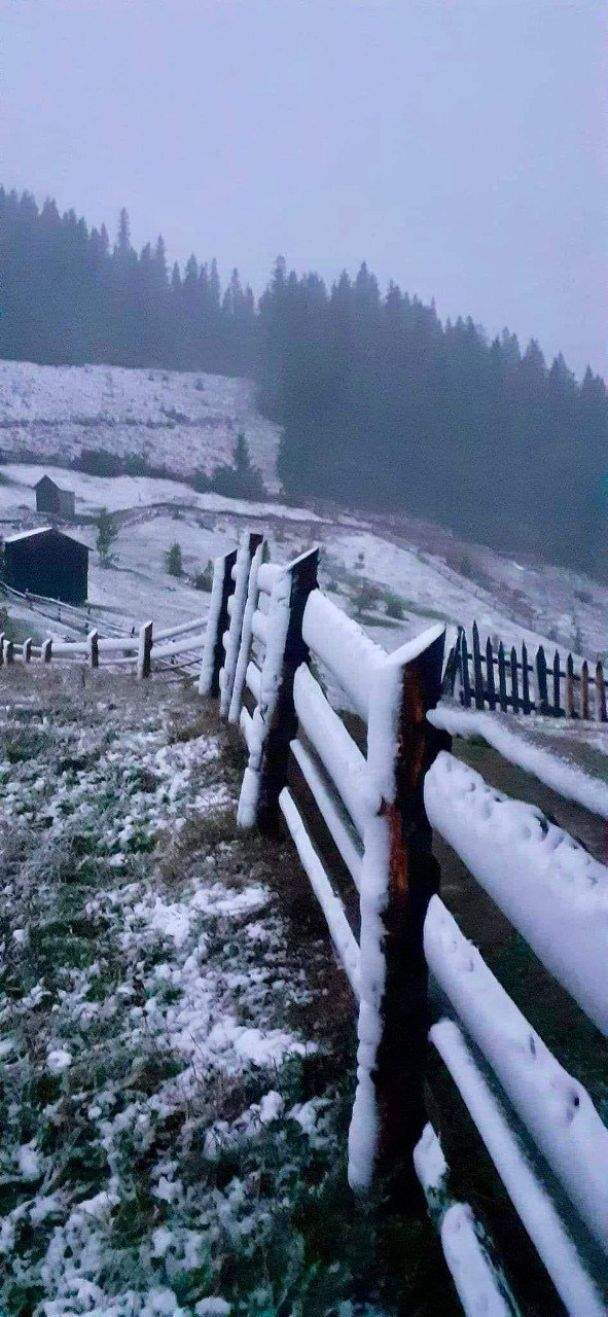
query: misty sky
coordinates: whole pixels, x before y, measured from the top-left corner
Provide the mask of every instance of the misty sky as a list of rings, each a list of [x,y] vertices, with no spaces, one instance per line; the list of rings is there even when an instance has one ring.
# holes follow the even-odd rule
[[[434,296],[441,317],[470,314],[492,333],[506,324],[525,341],[535,334],[549,357],[561,348],[578,374],[588,362],[608,376],[606,294],[608,157],[605,102],[607,24],[604,0],[292,0],[0,0],[3,54],[2,173],[5,186],[31,189],[40,202],[48,194],[114,233],[119,206],[128,205],[135,245],[163,232],[172,258],[216,256],[224,275],[235,264],[259,292],[279,251],[300,271],[313,267],[329,279],[366,259],[384,284],[390,277],[427,300]]]

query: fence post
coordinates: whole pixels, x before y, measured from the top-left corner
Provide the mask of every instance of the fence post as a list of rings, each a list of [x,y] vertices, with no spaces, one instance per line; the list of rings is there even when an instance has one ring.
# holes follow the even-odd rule
[[[147,679],[150,675],[151,671],[151,658],[153,638],[153,622],[149,621],[141,627],[139,634],[139,644],[137,660],[137,680]]]
[[[29,637],[23,641],[23,648],[22,650],[24,663],[31,663],[32,638]]]
[[[1,631],[0,636],[0,667],[4,665],[5,657],[5,633]]]
[[[4,649],[5,655],[5,659],[7,664],[14,664],[14,643],[10,638],[7,642],[6,640]]]
[[[246,606],[251,565],[255,553],[263,541],[263,536],[258,533],[245,532],[237,552],[234,581],[234,589],[223,662],[219,677],[220,697],[220,715],[223,719],[228,717],[237,664],[245,610]]]
[[[91,668],[99,668],[99,640],[97,630],[92,630],[89,634],[88,639],[90,664]],[[141,675],[149,675],[148,673]]]
[[[220,690],[219,677],[223,661],[223,635],[228,623],[228,599],[233,592],[235,583],[231,572],[236,565],[237,549],[215,559],[212,591],[198,686],[199,693],[204,696],[218,696]]]
[[[41,650],[41,659],[43,663],[47,664],[51,662],[52,656],[52,638],[49,637],[43,642]]]
[[[255,710],[252,722],[252,739],[248,764],[244,775],[237,816],[239,827],[250,827],[256,823],[266,835],[276,835],[280,830],[279,794],[286,784],[290,742],[297,732],[297,718],[293,698],[293,683],[296,670],[308,657],[309,652],[302,635],[302,624],[305,605],[309,595],[317,586],[319,549],[315,548],[303,554],[288,566],[277,580],[272,593],[268,621],[269,633],[262,667],[260,700]]]
[[[425,1124],[424,1082],[429,1022],[428,975],[423,944],[423,927],[429,900],[439,887],[439,866],[432,853],[432,831],[424,807],[423,780],[439,749],[449,747],[450,739],[427,722],[427,714],[440,700],[445,628],[434,627],[421,638],[423,645],[413,657],[410,652],[399,664],[399,652],[386,660],[384,690],[382,669],[370,705],[368,752],[370,787],[379,786],[378,812],[371,816],[365,831],[361,894],[361,997],[359,1017],[358,1084],[350,1136],[350,1177],[353,1187],[365,1187],[375,1171],[381,1175],[393,1206],[399,1210],[410,1210],[420,1203],[420,1188],[413,1165],[413,1151]],[[377,1130],[370,1146],[369,1128]]]

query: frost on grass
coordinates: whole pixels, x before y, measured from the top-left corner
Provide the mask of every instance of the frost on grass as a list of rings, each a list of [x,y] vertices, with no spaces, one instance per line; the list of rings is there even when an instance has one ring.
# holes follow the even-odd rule
[[[3,1081],[0,1103],[0,1308],[8,1313],[196,1314],[332,1311],[350,1287],[343,1263],[309,1256],[302,1221],[314,1221],[336,1164],[335,1103],[326,1081],[311,1079],[311,1067],[322,1071],[322,1048],[299,1028],[317,988],[311,989],[272,890],[262,848],[234,837],[235,780],[212,735],[184,736],[182,712],[164,706],[162,696],[109,693],[106,699],[68,695],[58,679],[53,692],[31,684],[21,700],[0,707],[2,958],[0,1044]]]

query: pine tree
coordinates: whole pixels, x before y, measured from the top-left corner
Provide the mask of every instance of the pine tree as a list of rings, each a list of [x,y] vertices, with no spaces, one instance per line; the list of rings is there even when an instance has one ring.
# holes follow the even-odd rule
[[[165,562],[166,570],[168,574],[178,578],[183,575],[183,563],[181,546],[178,542],[174,542],[167,551],[165,555]]]
[[[96,547],[98,552],[101,566],[107,568],[112,567],[117,560],[116,556],[112,551],[112,547],[119,534],[118,528],[113,521],[106,507],[102,507],[96,523],[97,527]]]

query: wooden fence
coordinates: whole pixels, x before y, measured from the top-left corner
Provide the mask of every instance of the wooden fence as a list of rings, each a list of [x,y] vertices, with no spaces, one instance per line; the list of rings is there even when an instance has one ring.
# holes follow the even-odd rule
[[[321,908],[353,994],[358,1020],[357,1084],[349,1139],[349,1178],[354,1189],[365,1190],[378,1178],[398,1208],[413,1211],[421,1184],[465,1312],[604,1314],[608,1297],[608,1132],[584,1086],[560,1064],[462,931],[440,895],[440,869],[433,851],[433,833],[444,839],[527,944],[547,980],[573,999],[581,1021],[587,1016],[597,1047],[608,1028],[608,870],[534,807],[505,797],[452,753],[451,733],[478,732],[479,714],[445,698],[444,629],[439,625],[389,657],[320,592],[317,583],[318,552],[313,549],[284,568],[267,562],[264,544],[250,542],[216,564],[213,605],[205,644],[200,689],[220,696],[222,715],[240,725],[248,754],[238,809],[238,824],[273,833],[285,824]],[[463,1139],[473,1163],[485,1147],[489,1168],[483,1187],[466,1192],[460,1166],[456,1187],[441,1144],[449,1152],[458,1109],[466,1115]],[[556,779],[552,757],[540,750],[526,769],[566,796],[582,795],[576,769],[562,765]],[[599,783],[582,801],[608,818],[608,787]],[[519,765],[521,744],[515,735],[500,751]],[[439,1058],[453,1088],[445,1092],[432,1056]]]
[[[465,934],[441,897],[437,838],[447,846],[530,950],[534,963],[557,993],[556,1002],[595,1059],[608,1028],[608,869],[534,807],[494,789],[455,753],[460,739],[490,725],[501,732],[482,731],[504,761],[510,760],[565,796],[608,819],[608,786],[529,746],[490,713],[497,708],[529,712],[549,694],[536,658],[534,693],[527,655],[485,653],[485,677],[477,630],[473,634],[472,677],[464,632],[444,667],[445,629],[439,624],[389,656],[323,594],[317,585],[318,549],[312,549],[284,567],[270,562],[261,537],[247,534],[233,551],[216,561],[209,615],[203,638],[200,621],[154,634],[151,622],[134,639],[104,640],[20,647],[22,662],[58,658],[131,667],[142,679],[180,655],[196,656],[201,694],[218,698],[221,716],[240,727],[248,751],[236,821],[274,835],[286,826],[323,914],[353,995],[358,1022],[357,1078],[349,1140],[349,1179],[357,1192],[380,1182],[398,1210],[420,1211],[421,1185],[462,1304],[467,1313],[606,1314],[608,1300],[608,1132],[585,1086],[564,1068]],[[488,1165],[482,1191],[457,1166],[459,1146],[469,1149],[467,1164],[475,1171],[484,1149]],[[602,686],[595,676],[595,715],[603,721]],[[553,708],[572,716],[574,694],[562,706],[557,692]],[[10,663],[11,642],[2,642],[0,655]],[[578,693],[585,712],[583,669]]]
[[[525,641],[519,654],[515,646],[506,648],[501,640],[495,647],[490,637],[481,646],[478,627],[474,622],[470,646],[464,629],[460,627],[457,642],[450,652],[445,675],[444,692],[449,695],[457,694],[465,708],[474,705],[478,709],[509,711],[526,715],[536,712],[546,716],[574,718],[604,722],[608,721],[606,682],[603,663],[599,660],[594,666],[582,659],[577,669],[572,653],[568,653],[565,663],[557,649],[550,663],[542,645],[538,647],[534,660],[530,661]]]

